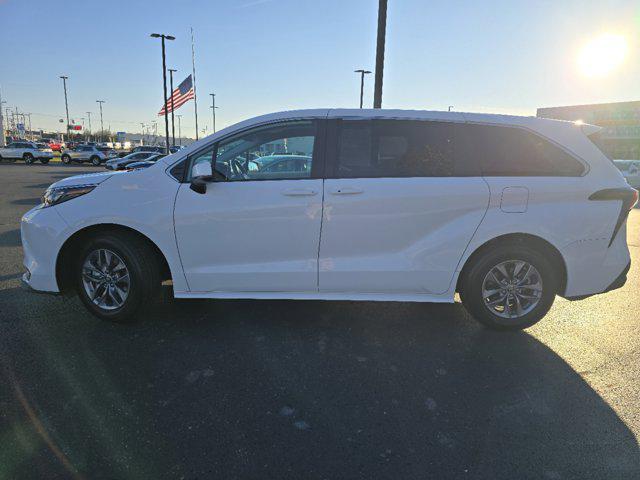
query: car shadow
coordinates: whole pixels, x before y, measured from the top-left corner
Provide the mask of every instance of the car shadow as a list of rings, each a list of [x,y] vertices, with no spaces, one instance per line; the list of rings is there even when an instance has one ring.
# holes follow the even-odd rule
[[[498,333],[485,330],[471,320],[460,305],[433,305],[398,303],[299,301],[174,301],[147,309],[144,321],[125,326],[100,322],[86,313],[76,298],[32,296],[28,303],[17,289],[0,290],[0,303],[8,333],[1,341],[5,350],[3,393],[8,426],[36,444],[15,441],[7,447],[25,461],[14,466],[6,476],[27,477],[39,472],[77,472],[95,478],[135,477],[156,478],[439,478],[490,479],[639,478],[640,454],[636,438],[606,402],[560,356],[525,332]]]

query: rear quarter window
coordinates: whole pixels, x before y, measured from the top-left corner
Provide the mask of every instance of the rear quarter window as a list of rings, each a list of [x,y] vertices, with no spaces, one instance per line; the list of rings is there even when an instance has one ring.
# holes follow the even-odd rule
[[[542,137],[532,132],[516,127],[473,124],[467,124],[460,127],[464,133],[461,137],[461,147],[458,152],[462,161],[480,164],[481,173],[485,176],[581,176],[585,170],[584,165],[570,154]]]

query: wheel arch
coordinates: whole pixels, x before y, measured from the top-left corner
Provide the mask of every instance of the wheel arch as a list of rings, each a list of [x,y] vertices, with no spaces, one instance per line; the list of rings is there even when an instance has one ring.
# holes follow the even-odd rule
[[[64,267],[77,254],[80,245],[90,237],[103,233],[124,232],[135,235],[144,241],[150,248],[158,262],[160,269],[162,281],[172,279],[171,269],[164,254],[154,241],[144,234],[133,228],[120,224],[102,223],[88,226],[81,229],[75,232],[68,238],[64,242],[57,255],[55,273],[56,271],[56,279],[60,293],[67,293],[73,290],[73,285],[72,270]]]
[[[508,233],[492,238],[476,248],[466,259],[457,279],[456,291],[460,291],[462,287],[462,283],[467,271],[474,263],[479,258],[488,250],[496,247],[501,244],[514,245],[524,245],[551,256],[553,266],[559,276],[559,281],[558,294],[562,295],[566,289],[567,279],[567,270],[566,263],[561,253],[553,244],[541,237],[533,234],[523,233]]]

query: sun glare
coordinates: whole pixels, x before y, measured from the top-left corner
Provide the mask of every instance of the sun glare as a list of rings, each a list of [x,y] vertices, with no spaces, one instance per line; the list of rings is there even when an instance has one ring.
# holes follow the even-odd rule
[[[620,65],[624,60],[627,53],[627,42],[623,36],[612,34],[606,34],[598,37],[587,43],[582,49],[578,57],[578,65],[583,74],[590,77],[601,77],[606,75]]]

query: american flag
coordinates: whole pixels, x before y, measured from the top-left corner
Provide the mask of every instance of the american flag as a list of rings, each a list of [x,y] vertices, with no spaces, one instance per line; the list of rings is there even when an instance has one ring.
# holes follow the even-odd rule
[[[172,92],[170,99],[167,100],[167,109],[168,113],[172,112],[172,99],[173,101],[173,110],[177,109],[189,100],[194,98],[194,91],[191,74]],[[162,116],[166,114],[164,104],[158,115]]]

